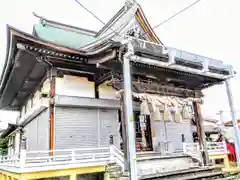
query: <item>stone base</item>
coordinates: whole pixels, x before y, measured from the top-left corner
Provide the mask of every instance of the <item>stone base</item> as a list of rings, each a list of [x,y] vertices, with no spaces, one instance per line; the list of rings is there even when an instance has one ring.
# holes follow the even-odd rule
[[[177,155],[160,156],[156,155],[152,156],[142,157],[137,158],[138,175],[141,176],[170,172],[192,168],[194,165],[194,163],[191,157],[189,156],[184,155],[180,154],[175,154]]]

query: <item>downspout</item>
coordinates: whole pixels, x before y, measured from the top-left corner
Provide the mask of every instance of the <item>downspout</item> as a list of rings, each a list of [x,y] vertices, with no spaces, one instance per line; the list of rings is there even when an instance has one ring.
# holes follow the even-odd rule
[[[48,65],[50,69],[47,73],[48,73],[46,78],[50,80],[50,84],[49,97],[48,95],[49,101],[49,144],[50,156],[53,156],[54,154],[53,150],[55,149],[55,101],[54,103],[55,95],[56,83],[57,69],[53,67],[53,66],[50,62],[45,59],[43,59],[37,58],[37,61],[42,61],[42,62],[47,64]]]
[[[126,53],[123,56],[123,66],[124,86],[124,116],[126,121],[127,129],[128,148],[128,158],[130,166],[130,174],[131,180],[138,180],[137,173],[136,151],[135,134],[134,127],[135,127],[134,122],[133,110],[132,95],[132,89],[131,72],[130,68],[131,68],[130,62],[130,58],[133,54],[132,48],[133,49],[132,45],[127,41],[122,44],[124,44],[128,45],[128,49]]]
[[[124,170],[125,172],[129,172],[130,170],[130,168],[128,160],[128,153],[129,155],[128,148],[128,144],[126,123],[125,114],[124,106],[125,108],[124,99],[123,93],[120,93],[120,110],[121,118],[122,134],[123,145],[124,157]],[[123,53],[124,49],[125,51],[125,45],[121,45],[123,46],[120,46],[118,57],[118,61],[122,64],[123,64],[123,59],[122,61]]]
[[[237,166],[239,169],[240,165],[240,136],[239,138],[240,134],[239,126],[236,119],[236,112],[235,108],[234,103],[232,92],[229,80],[226,80],[225,83],[228,99],[230,109],[231,113],[231,118],[233,126],[236,139],[235,146],[236,150]]]

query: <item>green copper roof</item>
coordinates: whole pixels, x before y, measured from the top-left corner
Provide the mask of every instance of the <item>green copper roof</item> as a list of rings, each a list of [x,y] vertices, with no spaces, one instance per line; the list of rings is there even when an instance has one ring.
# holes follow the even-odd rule
[[[91,43],[91,42],[95,41],[96,38],[90,35],[87,35],[82,33],[69,30],[67,30],[46,25],[43,26],[42,24],[36,24],[35,26],[34,24],[34,29],[37,36],[39,38],[46,41],[50,42],[67,47],[74,49],[79,49],[84,46]]]

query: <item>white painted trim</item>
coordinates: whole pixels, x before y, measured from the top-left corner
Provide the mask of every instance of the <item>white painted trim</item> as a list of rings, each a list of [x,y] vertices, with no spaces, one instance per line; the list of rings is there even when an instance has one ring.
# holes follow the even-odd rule
[[[3,157],[0,161],[0,169],[16,173],[32,172],[43,171],[56,170],[60,170],[72,168],[88,167],[95,166],[106,166],[107,164],[116,162],[120,167],[124,166],[123,153],[114,146],[107,146],[109,147],[97,148],[88,148],[74,149],[70,149],[47,151],[23,151],[20,153],[20,157],[16,154],[12,154],[11,156],[7,156]],[[64,154],[60,155],[53,156],[45,155],[50,153],[48,152],[62,153]],[[89,153],[85,152],[89,151]]]

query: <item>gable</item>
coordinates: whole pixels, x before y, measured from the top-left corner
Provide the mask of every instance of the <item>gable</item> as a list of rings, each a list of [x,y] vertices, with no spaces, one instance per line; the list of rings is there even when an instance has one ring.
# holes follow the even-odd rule
[[[135,16],[137,20],[137,21],[144,32],[149,39],[149,41],[159,44],[163,44],[158,37],[150,25],[141,8],[140,6],[136,11]]]
[[[102,37],[107,35],[108,34],[113,33],[113,29],[114,31],[115,37],[119,34],[124,36],[130,30],[135,28],[139,28],[140,36],[141,39],[147,40],[158,44],[162,44],[160,40],[156,34],[153,30],[144,14],[141,7],[138,3],[134,1],[135,2],[129,3],[127,0],[128,4],[127,2],[124,7],[120,9],[120,11],[102,28],[97,34],[98,37]],[[115,38],[112,39],[116,39],[116,37]]]

